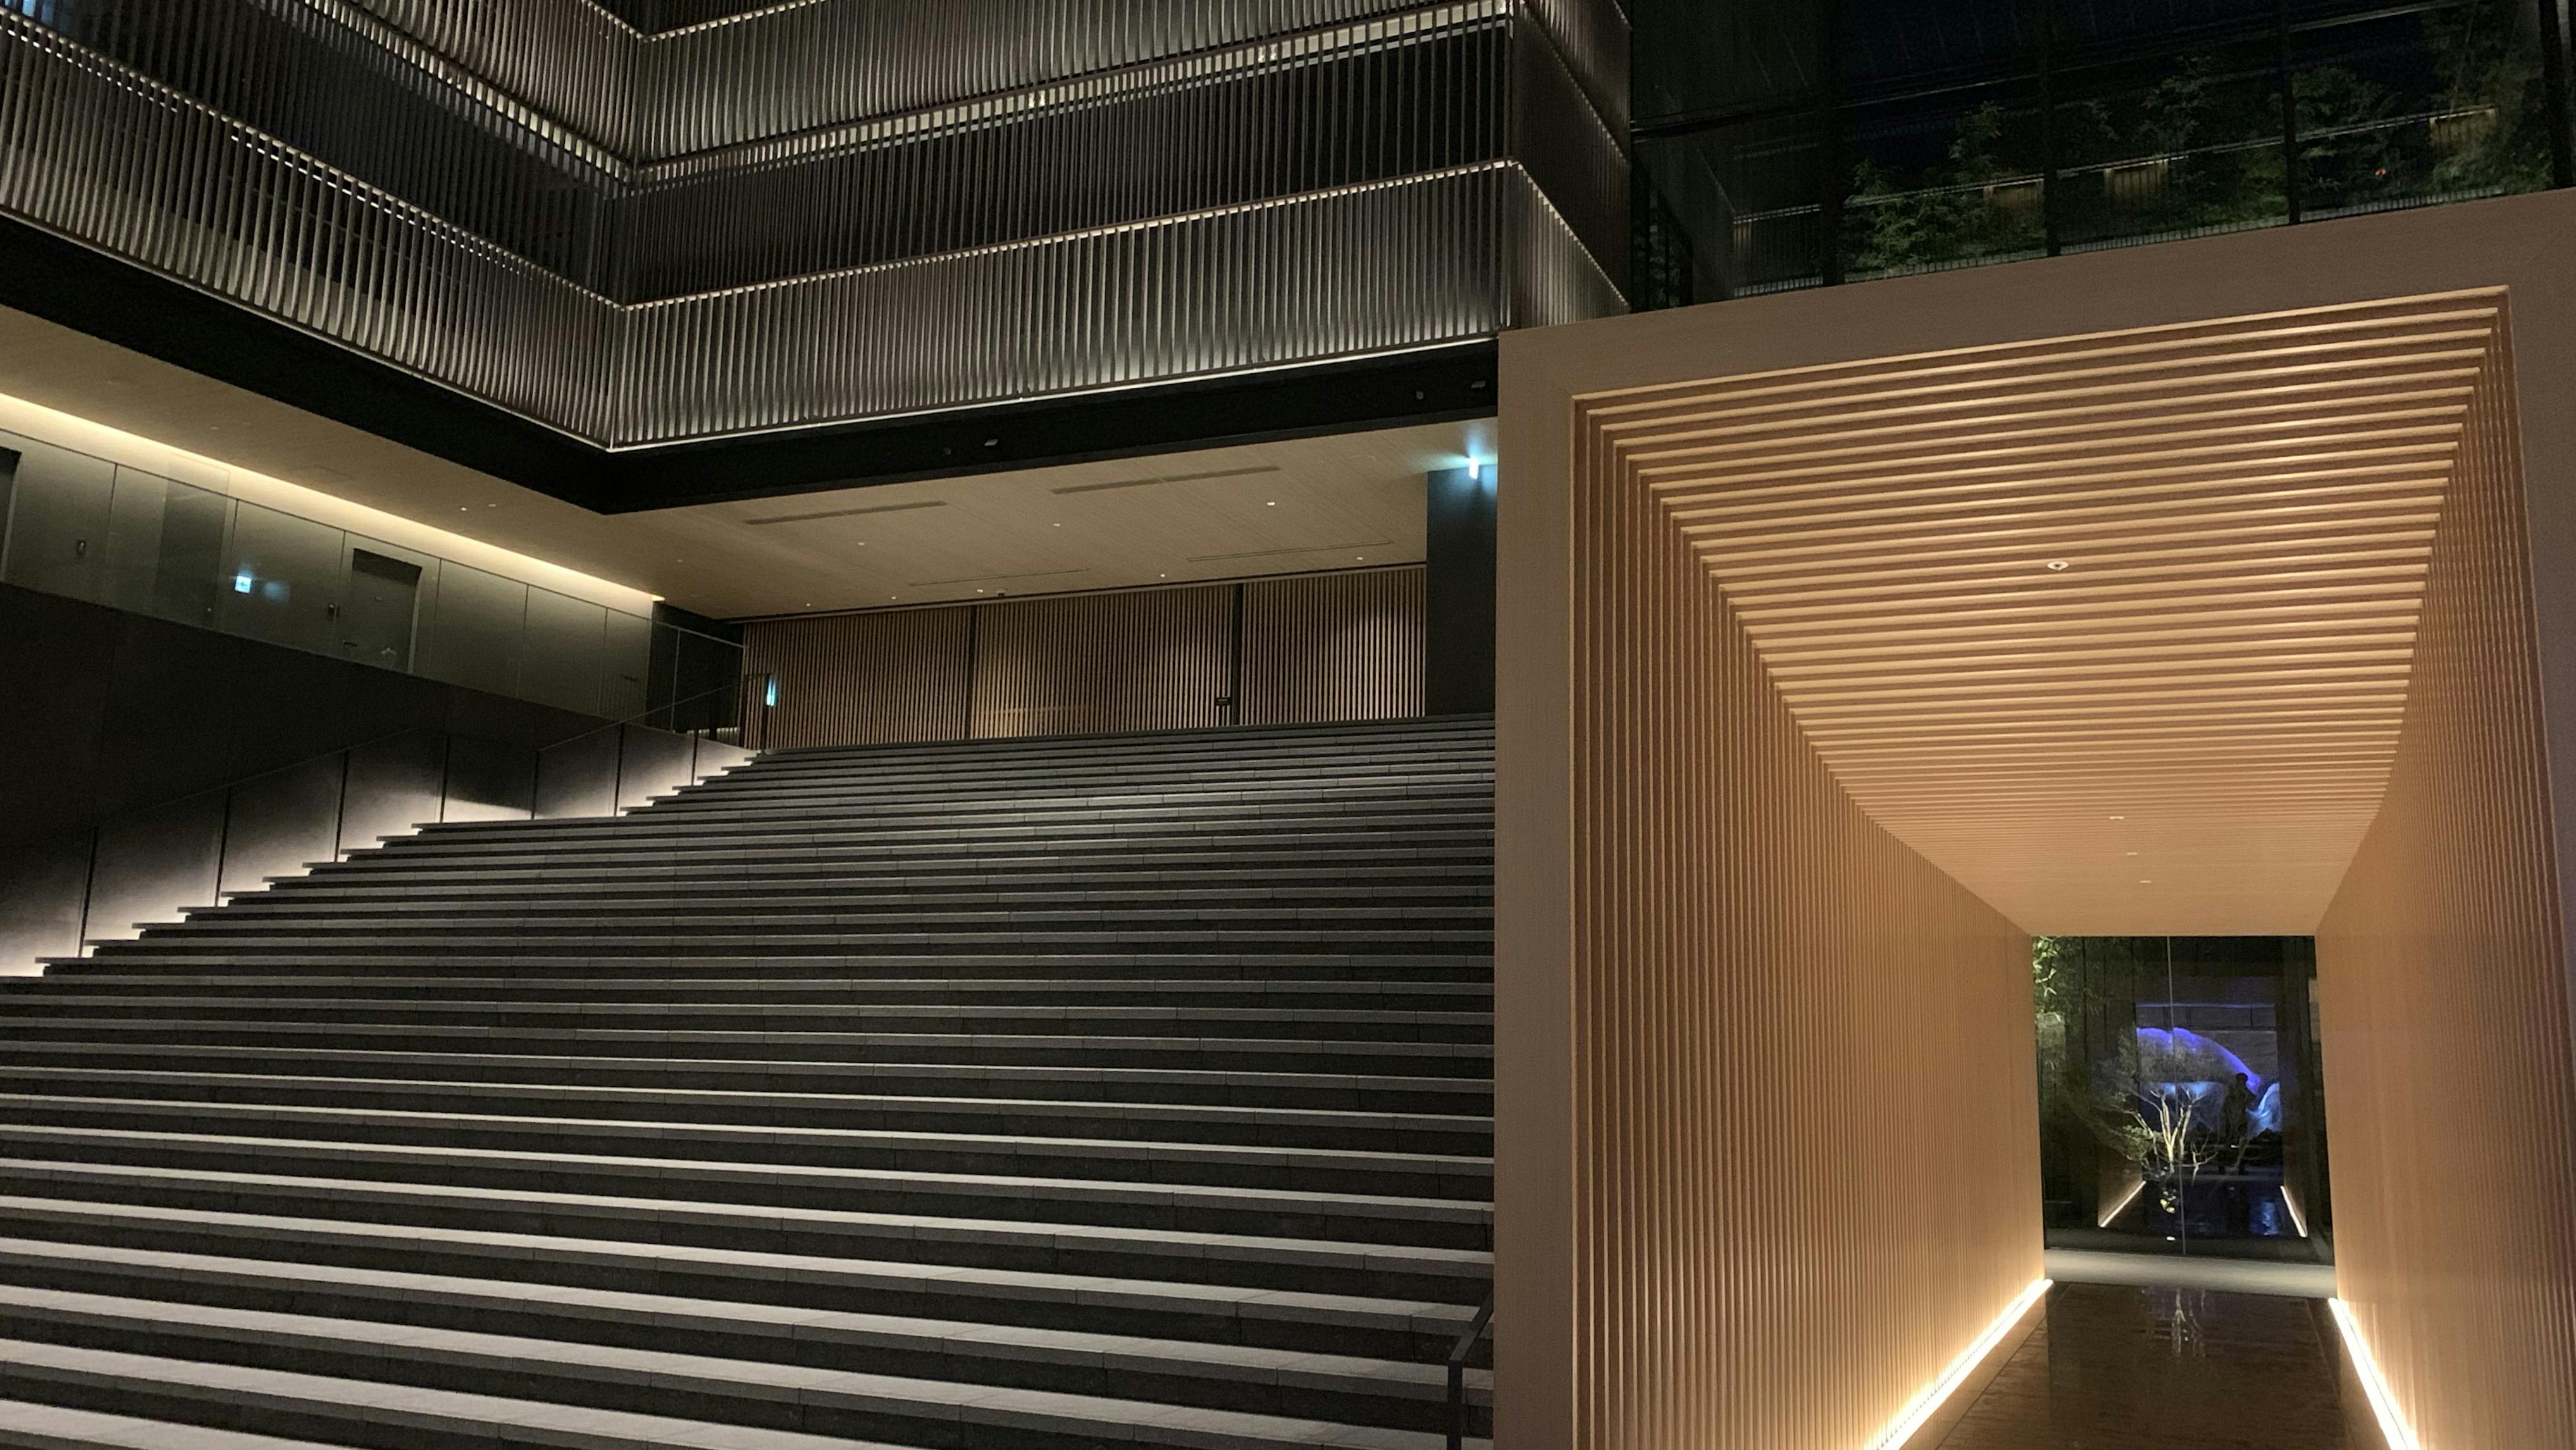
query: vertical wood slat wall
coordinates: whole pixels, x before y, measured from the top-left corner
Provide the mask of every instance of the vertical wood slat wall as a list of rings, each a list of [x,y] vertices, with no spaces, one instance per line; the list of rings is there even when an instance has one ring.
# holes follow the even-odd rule
[[[970,608],[883,611],[755,623],[745,627],[745,671],[777,675],[782,687],[762,726],[763,746],[961,739],[967,733],[973,620]]]
[[[1244,584],[1239,719],[1246,725],[1413,718],[1425,713],[1425,570],[1408,568],[1360,574],[1312,575],[1253,581]]]
[[[1226,586],[1021,600],[977,607],[971,734],[976,738],[1214,727],[1227,723],[1231,676],[1233,590]]]
[[[2502,328],[2491,339],[2430,561],[2408,704],[2385,801],[2316,933],[2335,1200],[2337,1281],[2424,1450],[2576,1446],[2576,1066],[2570,1059],[2564,926],[2558,914],[2523,492],[2509,346]]]
[[[1201,585],[747,623],[745,670],[779,676],[779,701],[764,723],[763,745],[772,748],[1198,727],[1410,718],[1423,714],[1423,569],[1412,567],[1248,580],[1240,588],[1239,640],[1236,616],[1238,585]]]
[[[1873,822],[1834,779],[1793,719],[1740,620],[1682,534],[1600,431],[1578,416],[1573,522],[1572,662],[1573,1337],[1570,1442],[1586,1450],[1694,1445],[1720,1450],[1859,1450],[1895,1420],[2042,1272],[2028,935]],[[1536,1450],[1516,1429],[1504,1378],[1506,1446]]]

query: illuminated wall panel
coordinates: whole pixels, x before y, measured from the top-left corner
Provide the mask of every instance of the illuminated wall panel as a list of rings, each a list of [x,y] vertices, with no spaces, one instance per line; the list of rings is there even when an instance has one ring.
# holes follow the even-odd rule
[[[2576,1444],[2576,1070],[2570,1059],[2566,942],[2553,891],[2556,869],[2541,715],[2520,440],[2508,341],[2491,335],[2428,570],[2411,690],[2385,800],[2316,935],[2335,1199],[2337,1283],[2424,1450]]]
[[[2576,1029],[2564,924],[2576,874],[2556,844],[2576,813],[2576,415],[2554,399],[2576,367],[2576,277],[2563,264],[2576,196],[2554,193],[1652,313],[1503,339],[1498,782],[1497,1246],[1499,1450],[1677,1444],[1866,1450],[1904,1387],[1925,1388],[2036,1253],[2037,1223],[1996,1205],[1943,1243],[1914,1229],[1989,1175],[1975,1143],[1995,1097],[1843,1103],[1842,1080],[1948,1081],[1871,1001],[1829,1015],[1805,983],[1832,979],[1872,909],[1916,889],[1828,828],[1856,800],[1911,842],[1933,810],[1962,827],[1922,850],[1993,902],[2060,873],[2012,909],[2164,889],[2127,851],[2201,867],[2182,829],[2219,841],[2292,816],[2291,795],[2351,815],[2340,859],[2290,843],[2246,857],[2315,929],[2342,1293],[2422,1450],[2576,1444]],[[2238,688],[2320,704],[2298,750],[2181,731],[2147,749],[2079,748],[2063,727],[2106,699],[2137,715],[2198,707],[2223,656]],[[2013,771],[1963,767],[1902,712],[1953,697],[2007,713],[2011,690],[1961,688],[1978,669],[2003,682],[2072,671],[1980,748]],[[1945,1101],[1956,1116],[1922,1123],[1961,1171],[1926,1197],[1876,1178],[1878,1141],[1833,1115],[1897,1117]],[[1935,894],[1850,991],[1908,993],[1952,961],[1956,920]],[[2028,1066],[2028,1003],[1943,1022]],[[2175,423],[2154,395],[2221,385],[2232,371],[2254,388],[2227,417]],[[2189,893],[2147,931],[2226,931],[2217,894]],[[2149,497],[2203,489],[2237,514],[2147,523]],[[1983,548],[1994,588],[1964,595],[1937,552]],[[2264,563],[2237,551],[2278,528],[2306,531],[2313,547]],[[1979,490],[2070,444],[1994,514]],[[2063,407],[2156,422],[2087,441]],[[1984,394],[1960,421],[1993,433],[1924,447],[1943,411]],[[1713,1228],[1696,1205],[1733,1173],[1748,1201]],[[2017,821],[2066,823],[2063,847],[2034,853]],[[2088,550],[2126,535],[2118,574],[2087,566]],[[1838,379],[1891,389],[1877,401],[1817,392]],[[1848,724],[1884,717],[1883,739],[1855,753]],[[2116,786],[2158,806],[2145,820],[2101,797]],[[1928,553],[1881,553],[1889,530],[1914,530]],[[1875,1216],[1845,1219],[1823,1206],[1876,1195]],[[1845,1279],[1847,1259],[1871,1263],[1883,1296]],[[2353,571],[2343,582],[2291,578],[2316,565]],[[2264,469],[2229,481],[2240,444]],[[2246,649],[2266,626],[2297,645]]]
[[[1239,695],[1239,723],[1262,724],[1412,718],[1424,713],[1424,569],[1408,568],[1251,581],[1243,586]]]
[[[1860,1450],[1894,1422],[2042,1275],[2028,935],[1869,819],[1810,746],[1736,612],[1679,528],[1596,420],[1616,395],[1576,404],[1571,470],[1538,468],[1506,438],[1504,613],[1499,692],[1498,1056],[1497,1443],[1504,1450],[1705,1446],[1718,1450]]]
[[[1234,589],[1218,585],[1012,601],[979,607],[974,639],[975,667],[971,732],[977,738],[1210,727],[1228,724]]]
[[[1412,718],[1423,714],[1423,568],[1411,566],[1247,581],[750,622],[744,626],[747,672],[778,676],[778,702],[759,723],[762,745],[779,748],[1067,733]]]
[[[770,747],[831,744],[864,744],[963,739],[967,731],[973,605],[948,608],[878,611],[816,618],[761,621],[745,627],[746,672],[779,677],[779,702],[765,713],[762,743]]]

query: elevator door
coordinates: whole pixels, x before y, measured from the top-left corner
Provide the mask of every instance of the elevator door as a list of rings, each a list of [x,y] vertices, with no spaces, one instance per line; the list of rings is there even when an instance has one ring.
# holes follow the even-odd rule
[[[421,568],[414,564],[355,548],[351,553],[349,584],[342,612],[342,646],[347,657],[401,671],[410,670]]]

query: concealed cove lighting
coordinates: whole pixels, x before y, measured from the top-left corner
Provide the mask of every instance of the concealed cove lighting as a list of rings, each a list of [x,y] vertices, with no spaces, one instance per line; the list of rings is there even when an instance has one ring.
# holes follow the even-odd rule
[[[1994,1319],[1980,1337],[1952,1361],[1945,1373],[1916,1397],[1899,1417],[1868,1442],[1865,1450],[1895,1450],[1912,1438],[1959,1388],[2053,1285],[2045,1276],[2034,1281]]]
[[[1467,459],[1466,466],[1467,476],[1470,482],[1478,481],[1481,477],[1481,462],[1472,456]]]
[[[2145,1183],[2142,1179],[2132,1186],[2110,1209],[2097,1216],[2097,1227],[2107,1228],[2109,1224],[2121,1216],[2142,1191]]]

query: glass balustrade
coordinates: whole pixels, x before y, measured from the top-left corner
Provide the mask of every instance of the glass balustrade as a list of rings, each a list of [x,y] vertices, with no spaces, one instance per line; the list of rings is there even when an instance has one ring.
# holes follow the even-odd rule
[[[0,431],[0,582],[610,719],[636,716],[648,709],[657,672],[666,680],[730,679],[739,673],[740,646],[428,553],[16,434]]]

